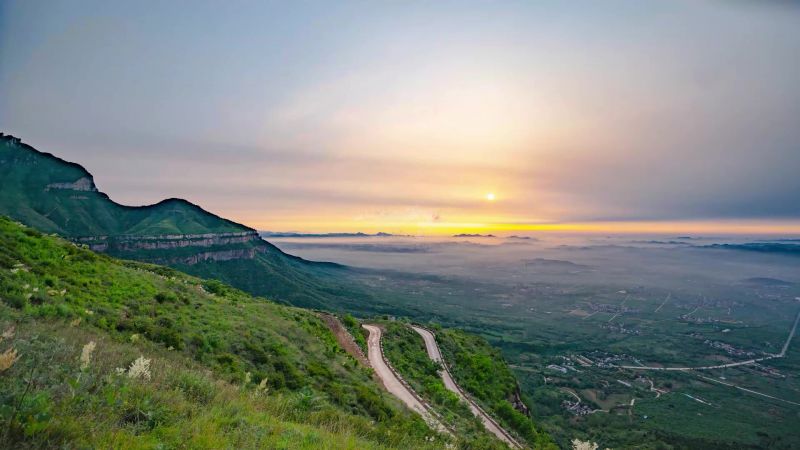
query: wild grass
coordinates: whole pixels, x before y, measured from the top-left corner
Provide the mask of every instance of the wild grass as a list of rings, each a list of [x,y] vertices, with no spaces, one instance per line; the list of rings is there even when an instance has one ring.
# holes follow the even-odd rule
[[[383,340],[383,346],[386,357],[403,377],[441,416],[448,425],[456,430],[456,434],[472,449],[493,449],[508,448],[502,442],[486,431],[483,425],[473,414],[466,403],[460,400],[457,395],[446,389],[439,373],[440,366],[429,358],[422,337],[410,328],[406,323],[385,321],[381,324],[385,329]]]
[[[454,329],[446,329],[435,326],[437,340],[443,357],[449,365],[451,373],[456,382],[474,398],[482,407],[505,427],[521,436],[530,444],[538,448],[557,448],[547,433],[540,429],[531,419],[514,408],[511,401],[519,391],[516,378],[498,349],[493,347],[483,338]]]
[[[0,446],[15,448],[440,448],[448,442],[379,388],[371,375],[339,347],[330,331],[313,313],[255,298],[217,282],[202,281],[167,268],[109,258],[0,218],[0,329],[17,328],[0,342],[5,369],[0,375]]]

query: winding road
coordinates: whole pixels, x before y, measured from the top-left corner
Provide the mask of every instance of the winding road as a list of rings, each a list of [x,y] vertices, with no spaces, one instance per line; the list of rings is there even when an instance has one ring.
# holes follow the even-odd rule
[[[445,433],[451,434],[430,412],[413,392],[403,384],[386,362],[382,350],[381,344],[382,330],[377,326],[373,325],[363,324],[362,326],[369,331],[368,344],[368,360],[373,369],[389,393],[400,399],[404,403],[412,410],[421,415],[426,422],[432,429]]]
[[[519,449],[524,448],[518,442],[463,392],[453,379],[442,358],[441,353],[433,333],[427,329],[412,325],[412,328],[423,337],[428,355],[432,360],[442,365],[443,369],[440,373],[442,377],[445,387],[457,395],[468,404],[473,414],[481,420],[487,430],[492,433],[508,445],[513,448]]]

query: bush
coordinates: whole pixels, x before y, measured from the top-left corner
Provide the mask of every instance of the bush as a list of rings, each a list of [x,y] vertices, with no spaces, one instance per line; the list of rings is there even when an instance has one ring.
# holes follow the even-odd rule
[[[209,403],[214,397],[216,393],[216,388],[213,382],[195,373],[187,372],[180,372],[172,381],[173,386],[183,392],[184,395],[193,402],[205,405]]]
[[[24,309],[28,302],[26,298],[22,294],[10,293],[3,296],[3,301],[10,306],[17,309]]]
[[[206,280],[203,284],[203,288],[208,292],[217,295],[222,295],[228,290],[226,286],[222,283],[216,280]]]
[[[164,291],[156,294],[154,298],[159,303],[174,303],[178,301],[178,298],[175,293],[168,291]]]

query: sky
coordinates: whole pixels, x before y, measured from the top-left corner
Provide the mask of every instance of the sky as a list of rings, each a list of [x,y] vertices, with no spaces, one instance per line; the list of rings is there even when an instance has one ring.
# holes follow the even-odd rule
[[[462,2],[72,1],[0,0],[0,129],[39,149],[86,166],[100,188],[118,202],[135,206],[171,197],[185,198],[223,216],[263,230],[428,233],[567,230],[646,232],[800,232],[800,9],[789,2],[745,0]]]

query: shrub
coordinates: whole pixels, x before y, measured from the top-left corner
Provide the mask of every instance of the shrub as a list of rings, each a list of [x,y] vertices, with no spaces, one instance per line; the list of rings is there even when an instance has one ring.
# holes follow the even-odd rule
[[[189,372],[180,372],[172,381],[173,386],[183,392],[186,397],[195,403],[208,404],[214,397],[216,392],[216,388],[213,382],[195,373]]]
[[[227,291],[227,287],[222,283],[216,280],[205,280],[203,284],[203,288],[208,292],[217,295],[223,295]]]
[[[28,301],[23,295],[15,293],[8,293],[3,298],[4,302],[10,306],[17,309],[24,309],[28,302]]]
[[[159,303],[174,303],[178,301],[178,298],[175,293],[168,291],[163,291],[156,294],[154,298]]]

